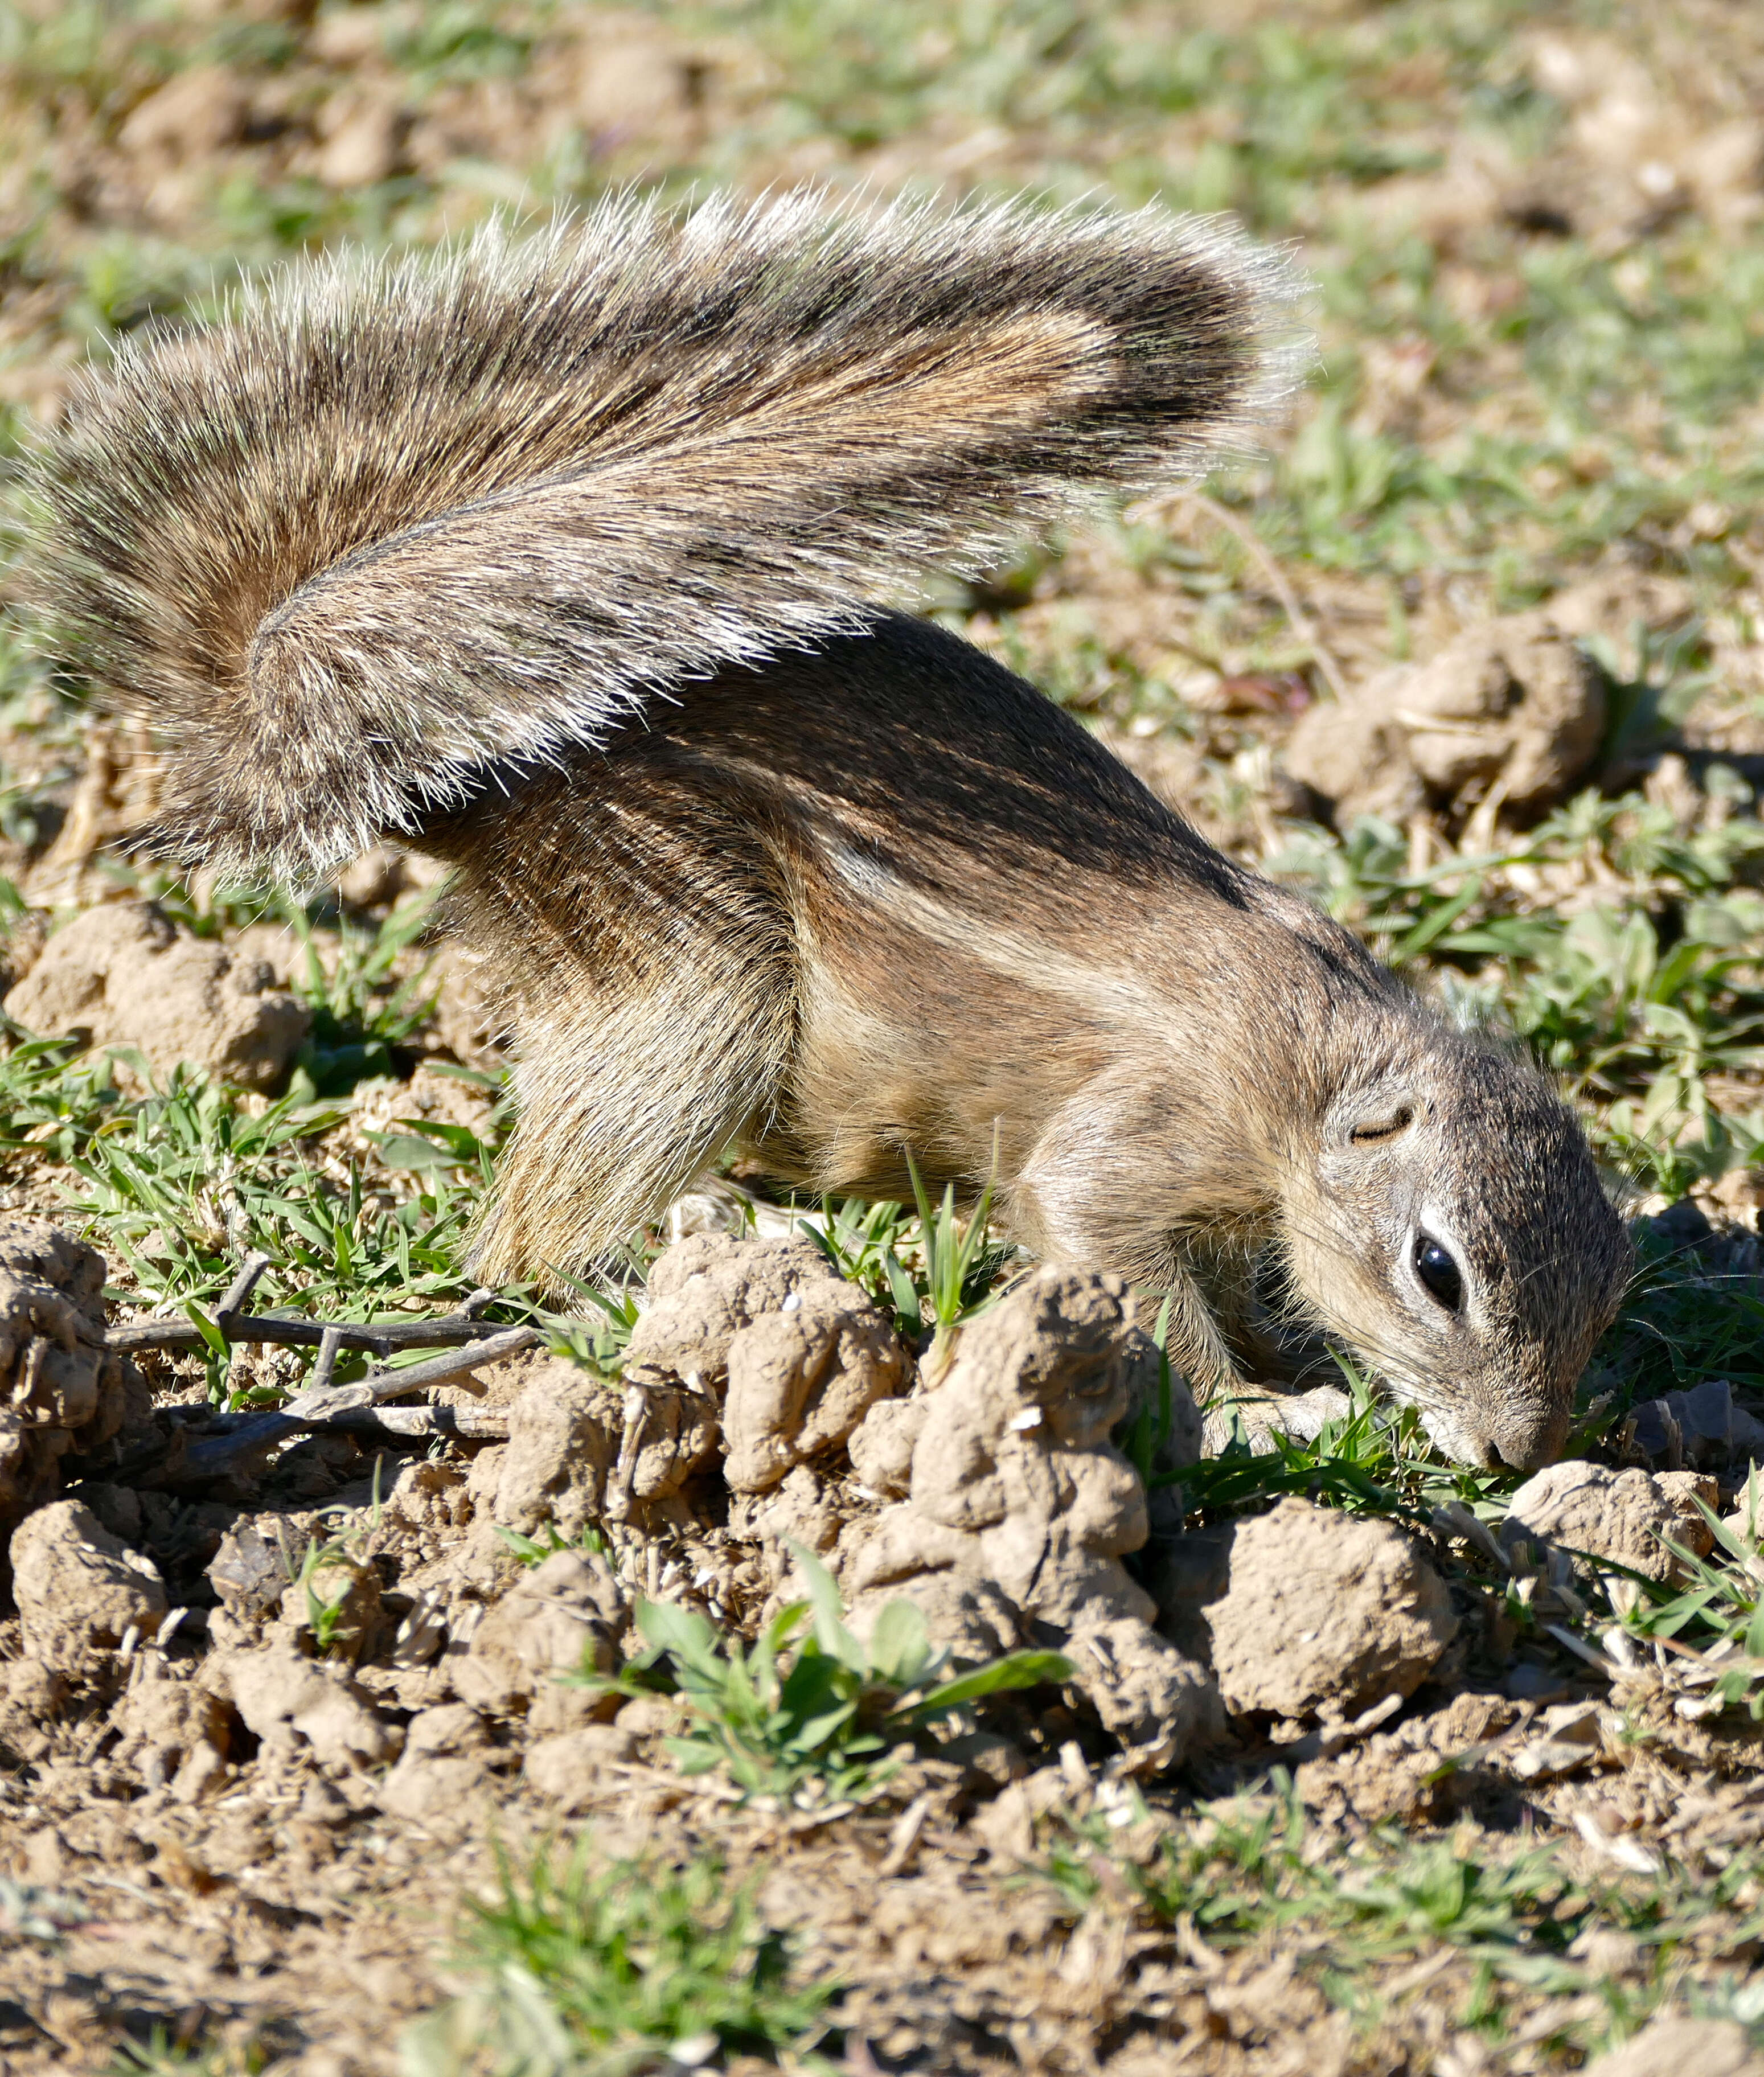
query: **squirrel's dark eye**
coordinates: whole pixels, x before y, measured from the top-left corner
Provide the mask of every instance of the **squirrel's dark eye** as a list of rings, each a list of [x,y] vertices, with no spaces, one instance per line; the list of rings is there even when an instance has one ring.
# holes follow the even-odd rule
[[[1425,1234],[1420,1234],[1414,1244],[1413,1264],[1417,1276],[1431,1297],[1446,1310],[1456,1313],[1461,1309],[1464,1297],[1462,1272],[1452,1255],[1437,1242]]]

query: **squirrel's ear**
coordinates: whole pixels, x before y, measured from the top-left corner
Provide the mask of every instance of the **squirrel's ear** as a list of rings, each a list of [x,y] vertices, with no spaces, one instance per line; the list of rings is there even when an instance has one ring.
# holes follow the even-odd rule
[[[1414,1106],[1406,1101],[1392,1104],[1379,1104],[1352,1122],[1346,1134],[1350,1143],[1357,1146],[1383,1145],[1401,1138],[1412,1126],[1415,1118]]]
[[[1325,1141],[1332,1147],[1371,1152],[1400,1144],[1426,1113],[1427,1101],[1415,1091],[1406,1077],[1391,1076],[1342,1096],[1332,1107],[1325,1125]]]

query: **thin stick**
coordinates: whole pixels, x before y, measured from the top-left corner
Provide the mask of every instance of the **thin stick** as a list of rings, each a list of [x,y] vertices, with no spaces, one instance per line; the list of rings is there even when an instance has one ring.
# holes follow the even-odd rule
[[[325,1334],[335,1327],[339,1348],[364,1352],[382,1359],[397,1351],[433,1347],[442,1347],[490,1338],[504,1330],[501,1326],[481,1321],[463,1310],[431,1319],[387,1323],[377,1326],[239,1314],[225,1320],[221,1330],[230,1344],[322,1347]],[[197,1351],[206,1345],[195,1322],[186,1318],[146,1318],[115,1323],[106,1332],[106,1347],[127,1354],[149,1351]],[[476,1292],[465,1304],[489,1302]]]
[[[362,1405],[345,1408],[302,1424],[311,1432],[351,1431],[386,1434],[401,1439],[439,1436],[471,1440],[506,1441],[510,1429],[507,1409],[463,1408],[449,1405],[421,1405],[414,1407]]]
[[[1176,493],[1172,502],[1186,502],[1236,539],[1254,563],[1338,701],[1346,701],[1350,695],[1346,676],[1283,572],[1253,529],[1225,506],[1201,492],[1188,489]]]
[[[536,1345],[543,1338],[542,1330],[534,1326],[505,1327],[477,1342],[401,1368],[372,1373],[360,1384],[372,1392],[376,1401],[403,1396],[413,1390],[446,1382],[485,1365],[503,1361]]]
[[[217,1322],[224,1322],[237,1316],[260,1279],[271,1265],[271,1258],[267,1253],[256,1252],[248,1255],[231,1284],[220,1301],[216,1313]]]
[[[281,1409],[221,1417],[202,1434],[189,1440],[177,1471],[181,1480],[228,1476],[290,1435],[311,1426],[328,1424],[334,1416],[370,1410],[380,1403],[460,1376],[475,1368],[513,1357],[541,1341],[541,1331],[530,1326],[504,1330],[472,1346],[396,1370],[378,1371],[356,1383],[304,1392]]]
[[[317,1356],[305,1388],[309,1393],[327,1389],[331,1384],[340,1345],[340,1327],[331,1323],[324,1327]]]

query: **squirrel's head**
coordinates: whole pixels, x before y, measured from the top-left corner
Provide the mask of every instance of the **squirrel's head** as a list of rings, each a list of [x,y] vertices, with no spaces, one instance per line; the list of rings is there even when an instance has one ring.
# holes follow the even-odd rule
[[[1364,1355],[1399,1399],[1417,1407],[1432,1438],[1460,1462],[1533,1469],[1554,1460],[1566,1440],[1576,1380],[1619,1306],[1631,1270],[1631,1248],[1576,1120],[1537,1073],[1487,1043],[1417,1021],[1371,1055],[1363,1051],[1342,1071],[1314,1120],[1314,1142],[1289,1164],[1280,1220],[1292,1294],[1351,1349]]]

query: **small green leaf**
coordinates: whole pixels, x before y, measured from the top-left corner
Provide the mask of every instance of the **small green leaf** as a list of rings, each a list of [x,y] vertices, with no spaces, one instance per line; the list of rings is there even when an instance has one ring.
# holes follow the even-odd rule
[[[843,1605],[838,1586],[830,1572],[815,1555],[797,1542],[788,1540],[788,1546],[802,1571],[808,1585],[813,1614],[814,1634],[822,1650],[861,1676],[867,1670],[867,1660],[863,1647],[842,1622]]]
[[[934,1655],[922,1611],[910,1601],[899,1600],[888,1602],[878,1615],[872,1630],[870,1647],[871,1669],[877,1679],[904,1691],[920,1684],[930,1670]]]
[[[1068,1658],[1053,1651],[1020,1651],[1003,1657],[934,1688],[908,1715],[915,1722],[925,1722],[988,1694],[1070,1680],[1077,1671]]]
[[[717,1632],[706,1619],[676,1604],[639,1600],[635,1613],[636,1626],[651,1646],[672,1653],[681,1663],[696,1671],[714,1675],[721,1671],[723,1663],[717,1650]]]
[[[922,1331],[923,1321],[919,1297],[913,1280],[892,1249],[884,1249],[881,1258],[882,1267],[895,1308],[909,1334],[916,1334]]]
[[[218,1358],[226,1358],[230,1346],[212,1317],[205,1308],[193,1300],[185,1300],[182,1309],[197,1328],[210,1352]]]
[[[382,1165],[391,1170],[406,1172],[459,1167],[462,1157],[451,1148],[410,1132],[371,1135]]]

